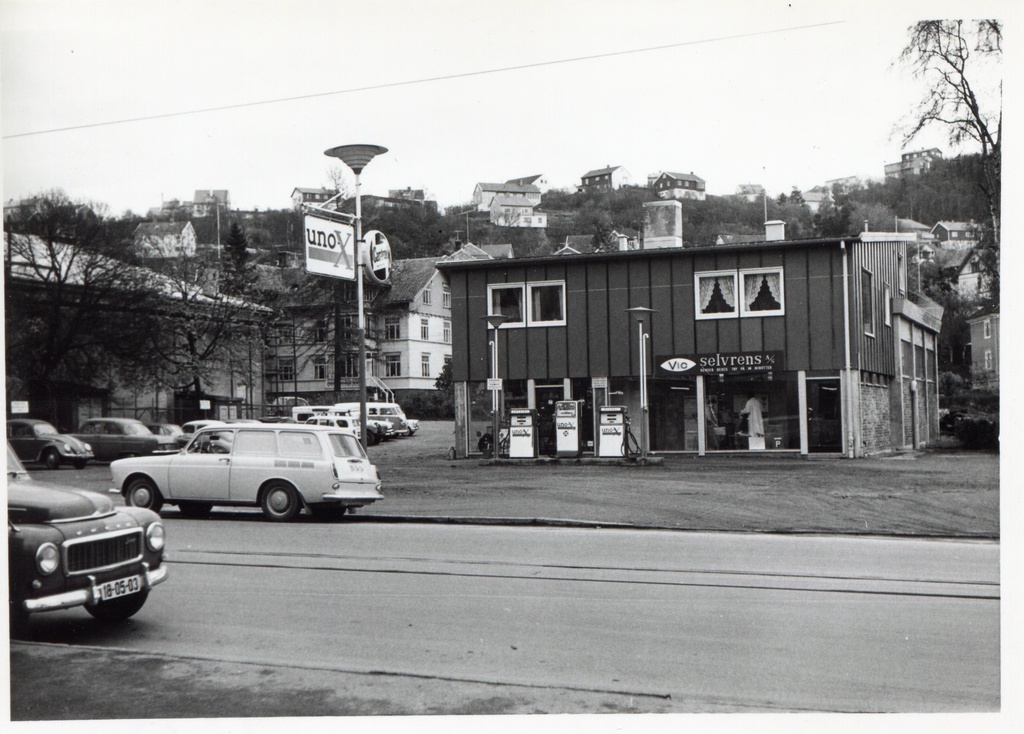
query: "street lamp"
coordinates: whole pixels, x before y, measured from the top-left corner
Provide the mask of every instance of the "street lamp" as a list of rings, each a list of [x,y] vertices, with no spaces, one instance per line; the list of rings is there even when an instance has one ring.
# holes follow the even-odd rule
[[[493,376],[496,381],[499,377],[498,344],[498,328],[511,318],[505,314],[497,313],[488,315],[483,317],[494,330],[494,338],[488,345],[492,347],[493,359]],[[492,457],[497,458],[499,445],[498,438],[499,414],[499,388],[494,388],[492,392]]]
[[[363,285],[363,270],[364,260],[361,217],[361,193],[360,174],[365,167],[375,156],[387,152],[387,147],[365,144],[353,144],[340,146],[326,150],[324,155],[341,159],[355,174],[355,231],[357,295],[358,307],[357,335],[359,350],[359,389],[361,441],[365,449],[367,442],[367,398],[365,328]],[[339,329],[335,328],[335,340],[340,339]]]
[[[648,441],[649,428],[648,423],[649,411],[647,398],[646,357],[645,341],[651,336],[644,332],[644,319],[647,314],[653,314],[655,310],[647,307],[639,306],[626,309],[626,311],[634,315],[638,325],[638,343],[640,363],[640,392],[641,414],[641,439],[640,443],[641,455],[641,462],[646,462],[648,451]]]

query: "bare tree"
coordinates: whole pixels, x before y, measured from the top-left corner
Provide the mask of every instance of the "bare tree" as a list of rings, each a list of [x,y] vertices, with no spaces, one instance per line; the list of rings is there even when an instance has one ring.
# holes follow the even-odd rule
[[[925,129],[937,124],[946,127],[950,144],[958,146],[970,140],[980,144],[984,171],[983,180],[978,182],[989,204],[993,242],[1000,242],[1001,146],[1002,116],[1002,82],[988,95],[981,80],[986,62],[1001,62],[1001,23],[990,19],[966,22],[962,20],[937,20],[921,21],[909,28],[910,39],[898,60],[910,66],[917,77],[926,82],[925,95],[915,114],[915,120],[904,136],[904,144],[909,143]]]

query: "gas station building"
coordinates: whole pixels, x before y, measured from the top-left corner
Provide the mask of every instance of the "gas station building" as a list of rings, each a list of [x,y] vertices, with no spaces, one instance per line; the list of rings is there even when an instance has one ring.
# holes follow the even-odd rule
[[[464,458],[478,453],[478,436],[491,431],[493,388],[497,388],[501,423],[533,421],[534,455],[567,455],[557,437],[567,425],[556,425],[556,405],[561,401],[578,401],[578,456],[622,456],[628,448],[601,442],[622,440],[619,430],[602,439],[603,406],[621,406],[622,417],[639,441],[642,432],[641,373],[645,376],[647,446],[653,455],[683,451],[699,455],[756,451],[853,457],[921,447],[938,435],[937,339],[943,308],[908,287],[908,235],[870,232],[849,238],[785,240],[782,222],[767,224],[765,242],[683,248],[648,238],[640,250],[496,260],[447,260],[437,264],[450,283],[456,415],[456,455]],[[497,313],[506,318],[495,331],[487,319]]]

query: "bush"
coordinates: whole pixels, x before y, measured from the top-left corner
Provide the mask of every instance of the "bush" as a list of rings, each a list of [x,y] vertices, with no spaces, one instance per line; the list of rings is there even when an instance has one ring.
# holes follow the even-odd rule
[[[955,426],[954,435],[966,449],[991,450],[999,451],[999,422],[997,418],[972,417],[964,417]]]
[[[422,420],[454,420],[454,405],[450,393],[434,390],[406,390],[396,394],[396,400],[401,406],[407,417]]]

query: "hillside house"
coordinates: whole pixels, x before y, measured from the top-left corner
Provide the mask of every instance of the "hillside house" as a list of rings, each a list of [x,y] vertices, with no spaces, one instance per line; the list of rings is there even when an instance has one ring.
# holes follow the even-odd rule
[[[975,246],[980,238],[980,227],[973,222],[939,221],[933,227],[931,232],[935,239],[946,246],[963,249]]]
[[[497,195],[492,198],[490,209],[490,222],[497,226],[508,227],[545,228],[547,224],[547,218],[546,214],[535,209],[533,204],[520,197],[504,195]]]
[[[589,171],[582,176],[579,190],[586,193],[616,190],[624,186],[632,185],[633,181],[630,173],[623,166],[609,166]]]
[[[196,190],[192,204],[192,216],[197,217],[204,217],[214,215],[222,209],[226,211],[230,208],[229,195],[227,190]]]
[[[743,199],[751,203],[760,202],[764,200],[766,192],[763,186],[759,184],[740,184],[736,190],[735,196]]]
[[[659,197],[663,199],[689,199],[702,201],[706,200],[706,181],[692,173],[680,173],[664,171],[655,182],[654,188]]]
[[[543,194],[552,189],[548,177],[543,173],[509,180],[505,184],[523,186],[536,186]]]
[[[516,200],[533,207],[539,206],[541,201],[541,191],[537,186],[530,184],[525,185],[504,183],[479,183],[475,186],[472,202],[478,211],[491,211],[493,199],[499,195],[507,200]]]
[[[302,205],[306,204],[319,205],[331,199],[339,193],[337,190],[324,188],[315,188],[297,187],[293,189],[291,196],[292,206],[296,211],[301,210]]]
[[[186,256],[190,257],[196,255],[197,238],[196,233],[191,222],[152,222],[142,223],[137,226],[133,234],[133,246],[138,256],[145,258],[166,258]]]
[[[886,178],[900,178],[913,175],[919,175],[933,166],[934,162],[943,158],[941,150],[934,148],[924,150],[914,151],[902,154],[900,162],[885,164],[884,171]]]
[[[971,336],[971,374],[974,387],[984,389],[999,389],[1000,340],[999,325],[999,310],[997,305],[988,305],[967,320]]]

